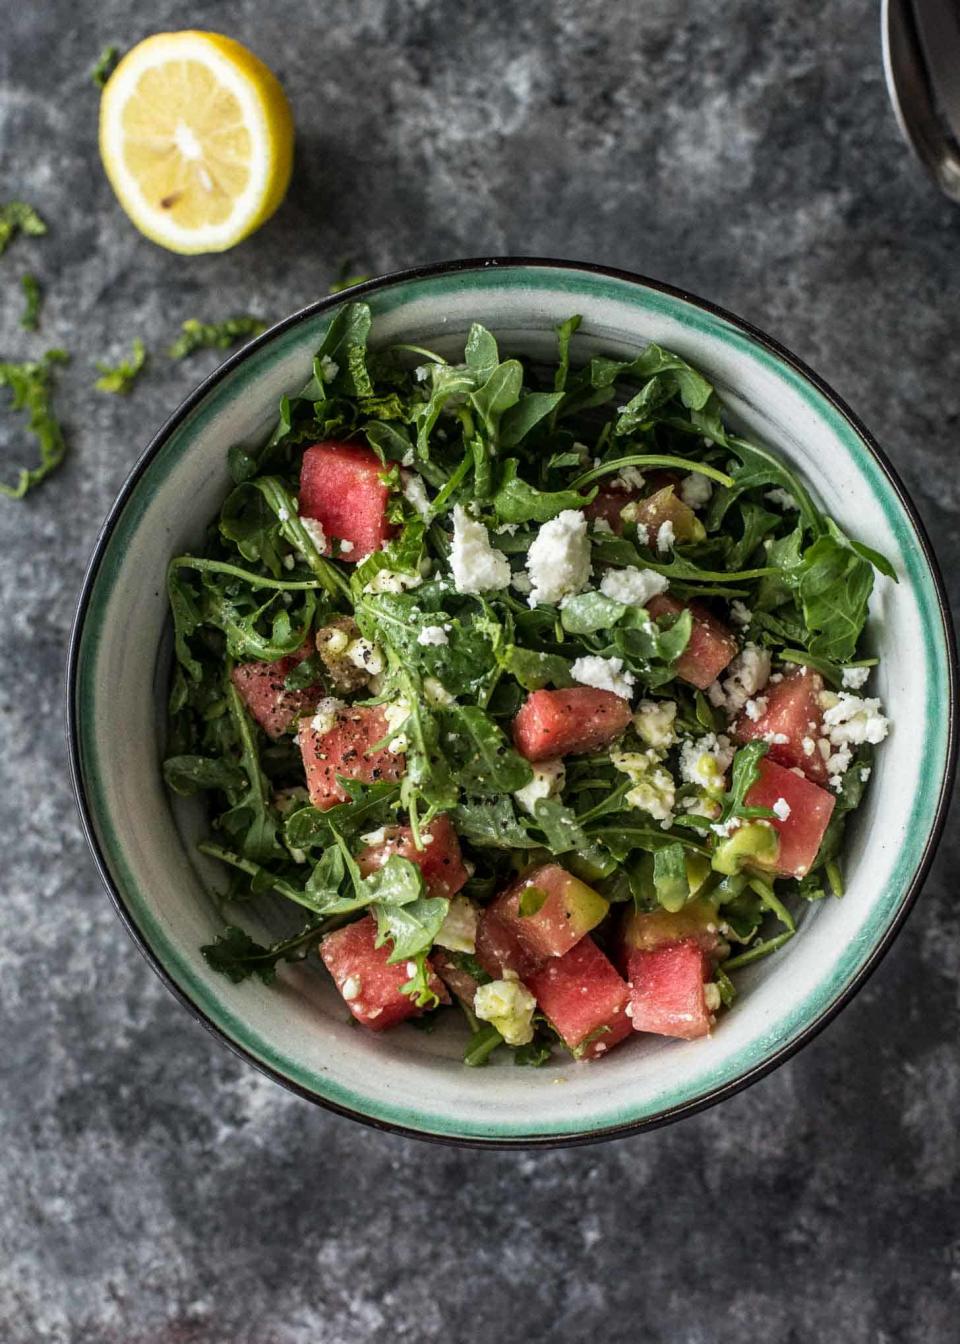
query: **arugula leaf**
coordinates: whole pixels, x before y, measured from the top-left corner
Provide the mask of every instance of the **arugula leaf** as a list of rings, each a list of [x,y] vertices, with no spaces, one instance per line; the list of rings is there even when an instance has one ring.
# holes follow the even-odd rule
[[[458,833],[471,843],[481,848],[520,849],[529,847],[531,843],[525,821],[520,818],[511,798],[501,796],[491,800],[472,800],[458,804],[452,813]]]
[[[348,802],[340,803],[325,811],[308,806],[296,810],[286,817],[284,831],[287,844],[299,850],[307,850],[315,846],[332,844],[336,833],[352,836],[362,828],[374,828],[394,819],[393,809],[400,799],[400,786],[394,783],[381,781],[368,786],[344,780],[342,785],[353,795]]]
[[[561,623],[567,632],[576,635],[589,635],[614,626],[624,616],[628,609],[626,605],[606,596],[598,591],[592,590],[567,598],[561,609]]]
[[[553,492],[540,491],[517,476],[518,464],[513,458],[505,462],[498,487],[492,501],[494,510],[499,520],[506,523],[545,522],[567,509],[581,509],[597,495],[596,487],[583,496],[572,490]]]
[[[261,319],[250,315],[237,315],[212,324],[195,319],[189,319],[182,323],[181,334],[168,349],[170,359],[180,360],[200,350],[213,348],[227,349],[238,342],[245,341],[262,333],[268,324]]]
[[[35,331],[39,329],[39,317],[42,300],[42,290],[39,282],[33,274],[27,273],[21,276],[21,285],[24,295],[24,309],[19,323],[24,330]]]
[[[0,257],[19,232],[27,236],[44,236],[47,232],[47,225],[35,208],[22,201],[13,201],[0,205]]]
[[[52,472],[65,457],[66,447],[61,427],[53,409],[54,367],[68,361],[69,357],[64,350],[47,350],[39,362],[0,363],[0,388],[10,388],[13,411],[25,410],[28,414],[28,429],[37,440],[40,452],[40,463],[35,468],[20,468],[16,486],[0,482],[0,493],[15,499],[21,499]]]
[[[451,743],[449,731],[446,738],[447,747],[456,760],[458,782],[466,794],[484,796],[512,793],[528,784],[532,778],[531,765],[511,747],[504,733],[478,705],[456,705],[443,712],[443,722],[456,729],[456,741]]]
[[[269,786],[261,767],[252,723],[234,685],[231,680],[226,687],[227,704],[240,752],[240,764],[247,778],[247,789],[239,792],[231,808],[220,816],[218,824],[246,858],[258,863],[285,857],[285,852],[278,841],[279,817],[271,802]]]
[[[852,657],[867,617],[868,605],[874,582],[872,565],[834,534],[820,536],[803,554],[803,561],[797,573],[797,592],[806,625],[813,635],[808,647],[813,654],[842,662]]]
[[[724,796],[722,806],[721,823],[743,814],[745,806],[745,796],[759,778],[759,763],[769,750],[769,744],[760,738],[749,742],[737,750],[732,764],[731,777],[731,786]]]
[[[551,684],[558,689],[564,689],[574,685],[569,662],[561,656],[527,649],[509,643],[498,656],[501,667],[518,681],[525,690],[537,690]]]
[[[554,387],[557,392],[564,392],[566,388],[570,365],[570,350],[572,338],[581,325],[582,319],[581,315],[573,315],[555,327],[558,344],[558,362],[554,378]]]
[[[496,340],[490,332],[479,323],[472,323],[464,348],[464,362],[467,369],[472,374],[477,387],[481,387],[488,382],[500,364],[499,350]]]
[[[96,87],[103,89],[118,63],[119,55],[119,48],[115,45],[107,45],[103,49],[90,71],[90,79]]]
[[[175,792],[183,796],[191,796],[202,790],[219,790],[227,793],[242,789],[246,781],[246,775],[240,767],[225,758],[209,758],[197,755],[181,755],[167,758],[163,763],[163,773],[166,784]]]
[[[277,965],[280,960],[292,961],[301,959],[309,949],[309,944],[319,938],[323,930],[311,925],[297,936],[277,942],[268,947],[257,944],[243,929],[230,925],[211,943],[199,948],[207,964],[215,971],[226,976],[234,983],[239,983],[255,974],[265,985],[275,982]]]
[[[496,440],[501,418],[506,411],[518,402],[523,381],[523,366],[516,360],[508,360],[496,367],[478,390],[469,392],[468,400],[479,416],[484,429],[491,438]]]
[[[95,382],[96,390],[107,393],[126,395],[131,391],[136,380],[145,367],[147,358],[146,348],[140,338],[134,338],[131,357],[127,360],[123,360],[113,367],[97,360],[96,367],[101,375]]]
[[[536,426],[549,417],[564,399],[562,391],[552,393],[540,392],[529,392],[512,406],[506,410],[501,420],[499,441],[501,449],[509,449],[518,447]]]

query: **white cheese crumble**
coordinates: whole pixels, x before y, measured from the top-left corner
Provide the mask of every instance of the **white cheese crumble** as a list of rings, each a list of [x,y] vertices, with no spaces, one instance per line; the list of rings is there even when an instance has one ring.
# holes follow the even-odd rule
[[[735,599],[731,602],[730,611],[731,619],[734,624],[745,629],[750,625],[753,613],[742,601]]]
[[[450,899],[448,911],[434,941],[438,945],[452,951],[473,954],[476,947],[477,917],[477,908],[470,899],[458,893]]]
[[[387,829],[384,825],[375,830],[361,835],[360,839],[366,846],[377,846],[383,844],[387,838]]]
[[[719,679],[706,689],[708,698],[715,707],[723,707],[731,717],[739,713],[748,699],[755,696],[766,686],[771,670],[771,657],[769,652],[749,642],[741,652],[730,664],[722,684]]]
[[[863,688],[867,681],[871,670],[869,667],[848,667],[843,669],[842,676],[842,687],[854,690],[858,690]]]
[[[339,372],[339,365],[328,355],[323,355],[320,360],[320,365],[321,375],[324,383],[331,383],[337,376]]]
[[[412,447],[406,450],[400,460],[402,465],[400,466],[408,468],[412,466],[415,459],[415,455]]]
[[[816,743],[814,739],[808,736],[804,736],[801,743],[803,751],[806,756],[812,756],[816,749]]]
[[[624,670],[623,660],[616,657],[607,658],[595,655],[588,655],[575,660],[570,669],[570,673],[574,680],[581,684],[608,691],[628,700],[631,699],[636,680],[634,674]]]
[[[396,594],[419,587],[423,582],[422,576],[418,574],[407,574],[384,568],[377,571],[363,589],[364,593],[383,593]]]
[[[281,506],[278,511],[278,517],[281,522],[285,522],[289,520],[290,516],[289,510],[285,507]]]
[[[767,732],[762,735],[763,740],[773,745],[785,745],[789,743],[790,739],[788,735],[776,732]]]
[[[423,627],[417,635],[417,644],[424,646],[446,646],[449,642],[445,627],[433,625]]]
[[[505,972],[503,979],[494,980],[477,988],[474,999],[474,1012],[478,1018],[495,1026],[508,1045],[519,1045],[528,1043],[533,1037],[532,1017],[536,1007],[536,1000],[529,990],[515,978],[507,978],[513,973]]]
[[[880,712],[880,700],[863,698],[841,691],[837,697],[837,703],[824,710],[823,724],[831,744],[835,746],[865,743],[877,744],[886,738],[889,728],[888,719]]]
[[[632,786],[625,796],[625,800],[628,805],[646,812],[666,829],[673,823],[673,810],[675,802],[675,781],[663,764],[657,752],[652,749],[641,752],[631,752],[612,749],[609,757],[615,769],[629,777]]]
[[[698,739],[688,739],[683,742],[680,755],[680,767],[682,779],[706,790],[716,792],[724,787],[724,776],[733,759],[735,749],[726,736],[709,733]]]
[[[428,675],[423,682],[423,691],[428,704],[435,708],[444,708],[455,704],[455,697],[450,693],[446,689],[437,678]]]
[[[519,523],[503,523],[494,530],[497,535],[508,535],[512,536],[518,531]]]
[[[614,535],[614,531],[609,521],[603,517],[597,517],[592,522],[592,530],[594,534],[609,535]]]
[[[454,533],[451,551],[451,566],[456,590],[467,595],[505,588],[510,582],[511,574],[508,558],[491,546],[487,529],[483,524],[471,518],[461,506],[456,505],[453,512]]]
[[[768,708],[768,699],[764,696],[758,696],[760,697],[748,699],[744,705],[744,712],[749,720],[753,722],[758,722]]]
[[[342,701],[332,697],[327,697],[319,701],[310,722],[311,729],[319,735],[326,735],[336,724],[338,711],[345,707]]]
[[[531,594],[533,587],[533,583],[528,574],[524,571],[519,571],[511,577],[511,586],[518,592],[524,595]]]
[[[642,700],[637,707],[633,717],[634,726],[638,735],[647,746],[661,750],[667,750],[676,741],[675,722],[677,710],[676,702],[668,700],[656,701]]]
[[[423,382],[430,376],[432,367],[429,363],[415,367],[414,374],[417,381]]]
[[[784,511],[795,511],[799,510],[799,505],[794,496],[788,491],[781,487],[775,487],[765,492],[765,498],[779,507]]]
[[[778,797],[772,806],[772,810],[775,816],[780,820],[785,822],[791,814],[791,808],[784,798]]]
[[[637,491],[642,490],[645,484],[644,475],[636,465],[629,465],[621,468],[617,474],[611,479],[610,484],[613,489],[623,491]]]
[[[665,553],[675,545],[675,535],[672,521],[668,519],[661,524],[657,532],[656,545],[658,552]]]
[[[302,517],[301,522],[310,539],[317,550],[322,553],[327,549],[327,539],[323,526],[318,520],[307,517]]]
[[[288,553],[283,556],[283,567],[289,571],[295,569],[295,559],[292,553]]]
[[[431,506],[423,479],[419,475],[411,474],[403,481],[402,493],[420,517],[425,519],[429,517],[431,510]]]
[[[600,583],[600,593],[625,605],[634,605],[645,606],[652,597],[666,590],[668,586],[668,578],[650,569],[629,568],[607,570],[602,577]]]
[[[546,760],[532,765],[533,776],[530,782],[514,793],[517,802],[531,815],[535,814],[535,806],[538,801],[551,799],[559,795],[565,783],[565,766],[561,758]]]
[[[345,653],[345,657],[353,666],[374,676],[382,672],[384,668],[383,656],[381,650],[369,640],[359,637],[348,644]]]
[[[691,473],[680,482],[680,499],[690,508],[695,510],[704,507],[709,501],[713,492],[713,487],[709,478],[700,473]]]
[[[533,587],[527,602],[534,608],[540,603],[557,604],[565,597],[578,593],[587,585],[590,575],[590,545],[587,533],[587,520],[581,511],[565,510],[541,526],[528,551],[526,568]]]
[[[355,548],[354,542],[346,539],[339,539],[339,549],[342,554],[347,554],[352,553]]]
[[[362,988],[362,981],[358,975],[353,974],[348,976],[343,982],[341,986],[341,994],[345,1001],[350,1002],[355,1001],[360,995]]]
[[[409,743],[407,735],[400,730],[411,715],[411,707],[408,701],[403,697],[399,697],[394,701],[382,706],[390,739],[387,749],[394,754],[402,754],[408,749]]]

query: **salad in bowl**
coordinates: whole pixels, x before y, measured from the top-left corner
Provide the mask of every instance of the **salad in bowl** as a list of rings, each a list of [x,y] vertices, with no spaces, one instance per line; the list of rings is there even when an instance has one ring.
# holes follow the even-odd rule
[[[580,1061],[601,1060],[637,1034],[690,1039],[709,1035],[736,1006],[738,971],[801,935],[809,903],[843,896],[845,823],[863,799],[888,721],[869,684],[875,661],[863,639],[873,585],[897,579],[889,560],[858,541],[847,519],[826,516],[799,475],[773,451],[733,431],[712,384],[683,358],[652,342],[631,359],[595,355],[579,368],[569,358],[578,316],[559,323],[553,363],[514,358],[477,322],[456,361],[409,343],[369,349],[370,308],[356,301],[337,310],[300,395],[282,398],[277,426],[260,447],[234,446],[228,457],[233,485],[200,548],[172,559],[167,577],[176,646],[163,777],[175,795],[205,795],[210,823],[200,850],[223,863],[223,931],[201,949],[208,966],[233,981],[274,981],[281,963],[313,957],[327,969],[352,1020],[377,1033],[407,1020],[429,1031],[440,1015],[461,1014],[466,1065],[497,1057],[537,1066],[567,1051]],[[245,930],[244,903],[265,896],[289,912],[290,934],[267,944]]]

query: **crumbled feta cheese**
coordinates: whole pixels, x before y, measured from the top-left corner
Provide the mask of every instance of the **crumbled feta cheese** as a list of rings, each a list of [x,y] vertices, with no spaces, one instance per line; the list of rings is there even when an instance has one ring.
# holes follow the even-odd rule
[[[871,670],[869,667],[848,667],[843,669],[842,676],[842,686],[854,690],[858,690],[863,688],[867,681]]]
[[[790,740],[788,735],[782,733],[769,731],[762,734],[763,740],[773,745],[786,745]]]
[[[481,1020],[489,1022],[497,1028],[506,1043],[514,1046],[528,1043],[533,1037],[532,1017],[537,1005],[535,998],[518,979],[508,977],[512,974],[506,971],[504,978],[477,987],[474,998],[474,1013]]]
[[[871,767],[863,766],[860,771],[860,781],[864,784],[868,781],[872,772]]]
[[[756,723],[763,715],[766,711],[768,704],[768,699],[764,696],[758,696],[760,697],[748,699],[745,703],[743,708],[747,718]]]
[[[439,680],[429,675],[423,682],[423,691],[428,704],[435,708],[444,708],[455,704],[455,697],[449,693]]]
[[[320,365],[321,375],[324,383],[331,383],[337,376],[339,372],[339,365],[328,355],[323,355],[320,360]]]
[[[775,487],[765,492],[765,498],[779,507],[784,511],[798,511],[799,505],[795,498],[790,492],[783,488],[779,487]]]
[[[813,755],[816,749],[816,743],[812,737],[804,736],[801,743],[804,754],[807,756]]]
[[[715,1013],[720,1009],[722,1001],[719,986],[713,982],[706,982],[703,987],[704,1003],[709,1013]]]
[[[401,466],[407,468],[411,467],[413,465],[415,458],[414,450],[411,446],[403,454],[400,460]]]
[[[778,797],[772,806],[772,811],[777,818],[782,821],[786,821],[791,814],[791,808],[784,798]]]
[[[519,523],[503,523],[496,528],[495,531],[497,535],[508,535],[513,536],[517,531],[519,527]]]
[[[628,700],[631,698],[636,679],[633,673],[624,670],[623,660],[616,657],[607,658],[595,655],[588,655],[575,660],[570,669],[570,673],[574,680],[581,684],[612,692],[617,695]]]
[[[451,551],[451,566],[456,590],[461,593],[474,594],[505,588],[511,581],[510,567],[506,556],[491,546],[487,529],[483,524],[471,518],[461,505],[457,505],[453,510],[454,533]]]
[[[304,528],[317,551],[321,553],[325,552],[327,548],[327,540],[323,526],[318,520],[302,516],[301,521]]]
[[[680,498],[688,507],[695,510],[704,507],[709,501],[713,492],[713,487],[710,479],[701,473],[691,473],[680,482]]]
[[[866,699],[841,691],[835,704],[825,709],[823,716],[823,724],[831,744],[838,747],[847,744],[878,743],[886,738],[889,727],[888,721],[880,711],[880,701],[876,699]]]
[[[312,730],[319,735],[324,735],[330,731],[336,723],[338,711],[344,708],[344,703],[334,697],[326,697],[318,703],[310,723]]]
[[[366,846],[377,846],[383,844],[387,838],[387,829],[384,825],[375,830],[361,835],[359,838]]]
[[[607,535],[615,535],[612,527],[609,521],[603,517],[597,517],[592,522],[592,532],[596,534]]]
[[[343,982],[341,986],[341,994],[345,1001],[350,1002],[354,1001],[359,997],[362,989],[362,982],[360,977],[354,974],[347,977]]]
[[[622,569],[611,569],[606,571],[600,580],[600,593],[625,605],[634,605],[645,606],[652,597],[666,590],[669,579],[653,570],[633,567]]]
[[[710,829],[721,838],[727,838],[733,832],[739,828],[741,824],[741,819],[737,817],[730,817],[724,822],[718,822],[713,824]]]
[[[414,372],[415,380],[422,382],[427,380],[431,373],[432,366],[429,363],[415,367]]]
[[[641,752],[632,752],[612,749],[610,755],[611,762],[618,771],[627,775],[633,785],[624,797],[627,804],[645,812],[665,826],[672,825],[675,800],[675,781],[663,765],[658,753],[652,749]]]
[[[533,587],[533,583],[528,574],[524,571],[520,571],[512,575],[511,581],[511,585],[515,590],[524,595],[531,594]]]
[[[438,945],[452,951],[474,954],[476,946],[477,918],[477,908],[471,900],[462,894],[457,894],[450,899],[448,911],[434,941]]]
[[[731,619],[734,624],[744,629],[750,626],[753,613],[744,603],[739,600],[735,599],[731,602],[730,611]]]
[[[634,726],[638,735],[648,746],[661,750],[667,750],[676,741],[675,724],[677,705],[673,700],[654,701],[650,700],[642,700],[637,707],[633,717]]]
[[[347,660],[355,667],[373,676],[382,672],[384,668],[383,656],[379,648],[366,638],[359,637],[348,644],[344,654]]]
[[[765,687],[771,671],[771,657],[769,652],[749,642],[741,652],[730,664],[722,684],[715,682],[707,690],[708,697],[713,705],[725,708],[730,716],[738,714],[744,706],[747,700],[753,697]]]
[[[675,538],[674,529],[672,521],[668,519],[661,524],[657,532],[656,543],[657,551],[661,553],[665,553],[673,547],[675,543]]]
[[[610,481],[610,485],[614,490],[625,491],[638,491],[644,488],[645,479],[640,469],[634,465],[623,466],[619,471]]]
[[[404,479],[402,493],[420,517],[425,519],[429,517],[431,510],[431,506],[423,479],[419,475],[411,474]]]
[[[735,749],[726,736],[709,733],[698,739],[688,739],[683,742],[680,755],[681,778],[712,793],[722,790],[725,784],[724,776],[733,759]]]
[[[285,522],[289,520],[290,516],[289,510],[285,507],[281,506],[278,510],[277,516],[281,522]]]
[[[355,546],[353,542],[347,539],[339,539],[339,547],[340,553],[345,554],[352,553],[355,548]]]
[[[448,635],[442,626],[431,625],[423,627],[417,635],[417,644],[424,646],[443,646],[449,644]]]
[[[390,752],[394,754],[401,754],[408,749],[409,743],[407,735],[400,730],[411,715],[411,707],[408,701],[403,697],[398,697],[396,700],[383,706],[383,712],[386,720],[388,732],[391,736],[388,745]]]
[[[289,571],[295,569],[295,559],[292,553],[288,553],[283,556],[283,567]]]
[[[531,815],[535,814],[535,806],[538,801],[554,798],[560,794],[565,782],[565,768],[563,760],[558,758],[532,764],[533,776],[530,782],[514,793],[515,800]]]
[[[396,594],[417,588],[423,583],[422,575],[403,573],[384,568],[377,571],[363,589],[364,593],[383,593]]]
[[[528,602],[532,608],[541,603],[558,604],[563,598],[580,592],[587,585],[590,575],[590,547],[587,531],[587,520],[581,511],[565,510],[541,526],[528,551],[526,567],[533,586]]]

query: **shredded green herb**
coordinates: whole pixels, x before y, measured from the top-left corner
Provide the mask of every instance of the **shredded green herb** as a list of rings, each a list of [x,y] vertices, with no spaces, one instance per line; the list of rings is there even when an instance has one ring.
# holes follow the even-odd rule
[[[23,201],[13,201],[0,205],[0,257],[4,253],[9,245],[19,233],[29,236],[41,236],[47,234],[47,225],[35,208]]]
[[[20,468],[16,485],[0,481],[0,493],[15,499],[21,499],[52,472],[62,461],[66,451],[62,430],[53,408],[54,372],[56,365],[66,363],[70,357],[63,350],[53,349],[46,352],[39,361],[19,363],[0,363],[0,387],[10,390],[13,410],[27,412],[28,430],[36,438],[40,456],[38,466]]]
[[[207,323],[194,319],[188,319],[182,325],[181,334],[168,350],[169,358],[180,360],[200,350],[213,348],[226,349],[235,344],[258,335],[266,329],[267,323],[259,318],[248,315],[238,315],[216,323]]]
[[[30,331],[38,331],[40,311],[43,296],[40,284],[36,277],[29,273],[25,273],[21,278],[21,286],[24,296],[24,309],[19,323],[23,329]]]
[[[139,376],[144,370],[147,360],[147,352],[141,338],[134,338],[131,356],[113,366],[97,361],[96,366],[101,376],[95,382],[96,390],[107,393],[123,395],[129,394]]]
[[[115,45],[107,45],[103,49],[90,71],[90,78],[96,87],[103,89],[118,63],[119,55],[119,48]]]

